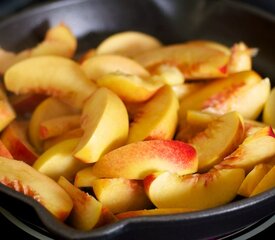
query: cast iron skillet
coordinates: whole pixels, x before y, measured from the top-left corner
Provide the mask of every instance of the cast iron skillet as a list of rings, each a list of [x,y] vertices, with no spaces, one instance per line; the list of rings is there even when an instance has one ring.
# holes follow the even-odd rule
[[[79,37],[79,54],[90,47],[94,47],[105,37],[115,32],[130,30],[142,31],[156,36],[165,44],[174,43],[192,39],[208,39],[220,42],[229,46],[238,41],[244,41],[250,46],[259,48],[259,53],[254,60],[254,68],[264,77],[269,77],[274,83],[275,75],[275,56],[274,51],[275,33],[275,17],[234,1],[224,0],[173,0],[76,0],[58,2],[27,11],[0,23],[0,45],[7,49],[16,51],[32,46],[41,40],[47,28],[62,21],[70,25],[73,31]],[[87,232],[78,231],[60,222],[53,217],[35,201],[0,184],[0,206],[7,209],[17,216],[35,224],[43,226],[56,237],[64,239],[128,239],[197,239],[216,238],[233,232],[252,224],[265,217],[273,215],[275,211],[275,189],[248,199],[241,199],[220,207],[192,213],[134,218],[121,221],[114,224]]]

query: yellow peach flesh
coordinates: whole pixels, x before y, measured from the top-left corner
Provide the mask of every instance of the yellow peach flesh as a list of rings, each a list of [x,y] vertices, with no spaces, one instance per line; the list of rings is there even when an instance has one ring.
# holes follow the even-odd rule
[[[66,192],[53,180],[45,175],[40,173],[30,166],[25,163],[24,162],[0,157],[0,183],[1,183],[36,200],[52,213],[56,217],[63,222],[68,216],[73,206],[72,200]]]
[[[249,197],[257,185],[271,168],[273,166],[266,164],[258,164],[248,173],[240,187],[238,191],[238,194],[245,197]]]
[[[31,117],[28,131],[28,135],[31,143],[37,150],[41,152],[43,149],[43,144],[41,139],[39,135],[39,130],[41,122],[57,117],[71,114],[75,112],[75,110],[66,104],[54,98],[47,98],[47,99],[40,103],[36,108],[33,113]]]
[[[211,78],[224,77],[226,74],[224,70],[228,62],[229,58],[229,54],[217,48],[212,47],[204,44],[193,44],[189,42],[182,44],[172,45],[149,51],[136,56],[134,59],[148,69],[151,73],[162,64],[168,64],[176,67],[180,69],[186,79],[207,79]]]
[[[65,178],[61,176],[58,181],[58,183],[69,195],[72,199],[73,203],[73,208],[71,213],[69,217],[69,221],[71,225],[77,229],[88,231],[86,230],[90,230],[96,226],[96,225],[100,220],[100,218],[102,210],[102,204],[99,202],[92,196],[80,190],[73,185]]]
[[[246,138],[242,144],[232,153],[228,156],[222,161],[220,163],[217,167],[221,167],[222,168],[228,166],[232,167],[243,168],[247,173],[257,164],[263,163],[267,161],[275,155],[275,135],[271,127],[264,127],[257,131],[253,134]]]
[[[34,163],[33,166],[36,170],[46,175],[57,181],[60,176],[64,176],[66,178],[71,181],[74,179],[76,173],[87,165],[76,159],[72,155],[72,153],[79,141],[78,137],[60,142],[41,154]]]
[[[121,73],[111,73],[104,76],[96,80],[98,86],[105,87],[111,90],[119,96],[122,100],[130,102],[142,102],[147,100],[154,95],[159,88],[164,84],[160,82],[149,81],[151,79],[144,79],[139,77],[135,75],[128,75]]]
[[[105,178],[103,179],[98,179],[94,180],[92,184],[93,190],[97,199],[114,214],[123,212],[131,210],[136,210],[148,208],[152,205],[144,191],[142,183],[136,180],[132,180],[121,178]]]
[[[27,59],[12,66],[4,75],[4,82],[7,89],[16,94],[36,93],[49,95],[60,99],[77,108],[81,108],[83,105],[85,100],[94,92],[96,88],[95,84],[88,80],[88,79],[78,64],[71,60],[62,57],[52,56],[41,56],[38,57]]]
[[[113,178],[120,177],[130,179],[142,179],[147,176],[147,175],[157,171],[168,171],[175,172],[181,175],[196,172],[198,163],[196,151],[191,145],[179,141],[165,140],[150,140],[146,141],[142,141],[125,145],[106,154],[97,162],[92,167],[92,171],[95,176],[100,177],[106,177]]]
[[[169,86],[165,86],[158,91],[152,98],[141,107],[140,105],[138,111],[134,114],[132,122],[130,124],[128,139],[127,143],[135,142],[143,140],[156,139],[172,139],[174,135],[176,129],[177,123],[177,114],[179,106],[178,100],[173,92]]]
[[[154,37],[147,34],[141,32],[131,31],[125,31],[127,32],[122,32],[115,34],[112,35],[100,43],[96,50],[97,54],[117,54],[125,56],[132,57],[142,52],[145,52],[149,50],[158,48],[162,45],[161,44],[158,39],[154,38]]]
[[[275,176],[275,166],[273,166],[266,174],[262,179],[256,186],[250,196],[251,197],[273,188],[275,187],[275,180],[274,182]]]
[[[235,168],[237,169],[219,169],[221,170],[214,169],[207,173],[203,174],[195,174],[183,176],[167,172],[153,175],[150,175],[144,179],[144,185],[150,199],[157,208],[182,208],[205,209],[222,205],[227,203],[234,199],[237,194],[238,189],[242,182],[245,176],[244,170]]]
[[[129,127],[127,109],[119,97],[109,90],[105,88],[99,88],[86,102],[83,109],[81,117],[82,119],[81,128],[85,131],[74,151],[74,156],[84,162],[89,163],[96,162],[103,154],[123,145],[127,139]]]
[[[199,133],[188,141],[196,148],[198,155],[198,159],[199,163],[198,170],[199,172],[203,172],[208,170],[216,164],[220,162],[225,157],[238,147],[238,146],[243,140],[244,131],[243,118],[236,112],[230,112],[219,117],[208,125],[208,127],[203,131]]]
[[[140,77],[149,77],[149,72],[144,68],[136,62],[128,58],[122,56],[116,55],[111,55],[107,54],[105,55],[98,55],[88,59],[81,64],[81,67],[84,71],[89,79],[95,81],[100,78],[107,74],[114,73],[121,73],[125,74],[136,75]]]

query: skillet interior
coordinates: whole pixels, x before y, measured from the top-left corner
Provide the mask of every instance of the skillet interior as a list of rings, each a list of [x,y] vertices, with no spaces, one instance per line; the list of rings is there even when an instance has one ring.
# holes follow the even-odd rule
[[[63,21],[70,25],[73,31],[79,38],[79,53],[98,44],[101,40],[112,33],[127,30],[136,30],[148,33],[157,37],[166,44],[179,42],[191,39],[208,39],[218,41],[230,46],[233,42],[244,41],[250,46],[259,48],[259,53],[254,60],[254,68],[264,77],[268,76],[273,82],[274,87],[275,71],[274,67],[275,57],[273,46],[275,39],[275,17],[234,1],[202,0],[185,1],[177,0],[172,1],[166,0],[145,0],[141,1],[131,0],[76,0],[74,1],[63,1],[41,7],[18,15],[5,21],[0,24],[0,46],[10,50],[20,50],[33,45],[40,41],[48,27]],[[229,233],[248,225],[262,218],[275,212],[275,189],[249,199],[240,200],[221,207],[187,214],[181,214],[153,217],[141,217],[122,221],[115,224],[87,232],[77,231],[57,221],[35,201],[0,185],[1,205],[29,221],[40,222],[53,233],[61,238],[94,239],[147,239],[151,238],[160,239],[196,239],[214,237]]]

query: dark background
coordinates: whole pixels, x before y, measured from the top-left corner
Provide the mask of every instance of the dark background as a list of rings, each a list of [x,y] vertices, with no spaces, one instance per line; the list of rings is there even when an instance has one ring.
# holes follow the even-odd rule
[[[31,8],[47,3],[51,2],[55,2],[57,1],[41,0],[0,0],[0,21],[5,19],[15,14],[25,10]],[[19,229],[14,225],[8,221],[0,213],[1,236],[9,236],[4,238],[1,237],[1,239],[25,239],[29,240],[36,239],[27,234]],[[241,1],[254,6],[263,10],[271,14],[275,15],[275,0],[231,0],[234,1]],[[251,238],[251,240],[274,239],[275,228],[274,224],[264,231]],[[161,2],[165,0],[155,0]],[[188,1],[193,1],[191,0],[185,0]]]

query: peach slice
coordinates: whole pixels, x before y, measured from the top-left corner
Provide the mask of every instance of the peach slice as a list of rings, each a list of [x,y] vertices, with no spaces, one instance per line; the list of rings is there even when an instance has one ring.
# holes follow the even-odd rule
[[[247,90],[245,89],[241,90],[239,96],[233,101],[236,105],[234,107],[231,102],[231,108],[240,113],[247,119],[255,119],[259,116],[270,93],[270,85],[271,87],[270,81],[267,77],[261,81],[248,88]],[[236,103],[237,101],[243,104],[236,104]]]
[[[189,142],[196,148],[198,155],[198,159],[199,163],[198,167],[198,171],[203,172],[208,170],[237,148],[239,144],[243,141],[244,131],[244,126],[242,117],[236,112],[230,112],[219,117],[208,125],[208,127],[203,131],[199,133],[193,138]]]
[[[68,115],[66,116],[62,116],[46,120],[41,122],[39,131],[41,140],[42,139],[46,139],[57,136],[61,135],[73,129],[81,127],[80,126],[80,115]]]
[[[96,162],[103,154],[121,146],[125,143],[127,139],[129,127],[127,109],[119,97],[109,90],[105,88],[99,88],[86,102],[83,109],[81,117],[82,119],[81,128],[85,131],[79,143],[74,151],[74,156],[84,162],[89,163]]]
[[[61,56],[69,58],[73,57],[75,53],[77,46],[77,40],[76,38],[69,27],[63,23],[61,23],[56,26],[49,29],[46,34],[45,39],[42,43],[39,44],[31,50],[31,56],[52,55]]]
[[[66,57],[71,58],[74,54],[77,46],[77,42],[75,37],[72,33],[70,29],[64,24],[60,24],[56,26],[49,29],[46,34],[44,41],[39,44],[34,48],[25,50],[17,54],[10,52],[4,50],[0,48],[0,74],[4,74],[8,68],[17,63],[27,58],[44,55],[54,55]]]
[[[264,127],[245,139],[241,145],[232,153],[223,160],[217,167],[223,167],[227,166],[241,168],[245,169],[246,172],[248,172],[256,165],[267,161],[275,155],[275,135],[271,127]]]
[[[72,200],[66,192],[53,180],[43,174],[40,173],[30,166],[25,163],[24,162],[0,157],[0,183],[19,192],[32,198],[37,201],[53,214],[57,218],[63,222],[68,216],[73,206]]]
[[[143,107],[139,107],[137,113],[133,116],[133,120],[130,124],[128,139],[128,143],[136,142],[141,140],[158,139],[172,139],[174,135],[176,129],[177,123],[177,116],[179,105],[177,98],[174,93],[170,87],[166,85],[159,90],[149,101],[145,103]]]
[[[7,148],[0,139],[0,157],[4,157],[6,158],[13,159],[13,157],[10,152]]]
[[[33,166],[36,170],[46,175],[55,180],[59,180],[57,179],[61,176],[65,176],[68,180],[72,181],[76,173],[81,169],[88,166],[86,164],[76,159],[72,156],[72,153],[79,141],[78,137],[73,139],[69,139],[61,142],[57,144],[50,148],[41,155],[39,157],[34,163]]]
[[[93,190],[95,195],[98,200],[114,214],[132,210],[139,210],[151,207],[151,203],[146,194],[143,188],[143,183],[137,180],[132,180],[121,178],[108,178],[110,179],[104,178],[106,179],[95,179],[92,184]]]
[[[123,101],[132,102],[142,102],[147,100],[152,97],[161,86],[163,86],[163,83],[156,81],[152,81],[141,78],[136,75],[129,75],[121,73],[111,73],[103,76],[96,81],[99,86],[108,88],[117,94]]]
[[[193,209],[183,208],[158,208],[154,209],[150,209],[138,210],[123,212],[115,215],[120,220],[128,218],[136,217],[140,216],[144,216],[161,215],[168,215],[173,214],[190,212],[194,211]]]
[[[98,179],[98,177],[93,174],[93,170],[92,167],[89,167],[82,169],[77,172],[74,180],[74,184],[75,186],[80,188],[83,187],[91,187],[93,184],[94,180]]]
[[[16,94],[26,94],[30,93],[45,94],[61,99],[69,104],[78,108],[82,107],[85,100],[94,92],[96,88],[95,84],[88,80],[88,79],[78,64],[71,60],[62,57],[52,56],[41,56],[38,57],[27,59],[16,64],[9,68],[6,72],[4,78],[5,85],[8,90],[13,92]]]
[[[58,181],[58,184],[68,193],[71,198],[73,202],[73,208],[70,215],[68,220],[70,223],[74,228],[87,231],[95,227],[98,222],[99,222],[102,210],[102,204],[99,202],[92,196],[80,190],[73,185],[65,178],[61,176]]]
[[[53,137],[49,139],[43,141],[43,150],[45,151],[56,144],[62,141],[73,138],[79,138],[83,136],[83,129],[79,128],[75,128],[77,129],[73,129],[67,132],[62,135],[55,137]]]
[[[2,87],[2,85],[0,85],[0,132],[11,122],[15,119],[16,115],[16,114],[13,109],[6,95],[5,91]]]
[[[251,197],[273,188],[275,187],[275,180],[274,182],[275,176],[275,166],[273,166],[266,174],[262,179],[256,186],[250,196]]]
[[[27,131],[28,125],[29,125],[27,121],[13,121],[4,131],[1,136],[1,139],[3,143],[7,148],[10,152],[14,159],[21,160],[25,162],[31,166],[38,157],[37,153],[35,151],[28,141],[27,136]]]
[[[112,73],[122,73],[128,75],[136,75],[140,77],[145,77],[143,78],[149,77],[149,73],[146,69],[136,62],[128,58],[122,56],[116,55],[111,55],[107,54],[105,55],[98,55],[88,59],[81,64],[81,66],[83,70],[86,74],[90,80],[96,80],[107,74]]]
[[[174,173],[165,172],[163,173],[149,175],[144,180],[145,189],[150,199],[157,208],[188,208],[200,210],[219,206],[228,203],[234,199],[241,184],[245,176],[244,170],[235,168],[236,169],[215,169],[203,174],[195,174],[183,176],[180,176]]]
[[[41,152],[43,150],[43,146],[42,139],[41,141],[39,134],[40,136],[39,130],[41,122],[57,117],[67,115],[73,114],[75,111],[73,108],[57,99],[53,98],[47,98],[47,99],[40,103],[36,108],[31,117],[28,132],[29,137],[30,141],[35,148],[39,151]]]
[[[185,98],[181,102],[179,113],[179,121],[180,125],[184,124],[185,115],[188,110],[201,110],[209,112],[216,114],[223,114],[227,112],[234,111],[244,110],[244,113],[240,112],[244,118],[255,116],[258,112],[262,104],[262,100],[258,98],[258,96],[262,97],[263,93],[259,92],[251,99],[250,89],[255,94],[253,86],[257,84],[262,82],[261,78],[256,72],[252,71],[246,71],[244,72],[236,73],[224,78],[213,81],[209,83],[199,91]],[[269,83],[268,81],[264,81],[260,88],[264,87],[268,87]],[[245,102],[241,99],[245,98]],[[248,102],[248,98],[246,96],[250,97]]]
[[[258,164],[248,173],[240,187],[238,191],[238,194],[245,197],[249,197],[257,185],[272,167],[271,165],[265,164]]]
[[[267,100],[264,107],[263,112],[263,122],[267,124],[273,126],[271,127],[275,128],[275,110],[274,106],[275,100],[275,87],[273,87]]]
[[[214,78],[223,77],[227,75],[226,68],[230,56],[230,52],[225,52],[224,50],[217,47],[213,47],[213,44],[195,44],[191,42],[187,42],[187,43],[172,45],[160,48],[143,53],[140,54],[135,57],[135,60],[145,67],[152,73],[161,65],[166,64],[177,67],[183,74],[186,79],[210,79]]]
[[[146,52],[146,51],[158,48],[162,45],[159,40],[154,37],[147,34],[141,32],[131,31],[125,31],[127,32],[122,32],[115,34],[112,35],[100,43],[96,50],[97,54],[116,54],[125,56],[130,57],[132,57],[142,52]]]
[[[194,110],[188,110],[186,114],[185,122],[183,126],[180,127],[176,136],[176,139],[179,140],[184,141],[188,141],[200,132],[205,130],[211,122],[216,120],[220,115],[207,112],[198,111]],[[260,122],[253,120],[245,119],[243,120],[244,124],[244,136],[245,138],[253,134],[261,128],[266,127],[267,125],[261,122]]]
[[[157,171],[168,171],[177,173],[181,175],[197,172],[198,163],[196,150],[190,145],[179,141],[167,140],[149,140],[147,141],[142,141],[125,145],[106,154],[97,162],[92,167],[92,174],[103,179],[104,177],[111,178],[120,177],[130,179],[142,179],[147,176],[147,175]]]

